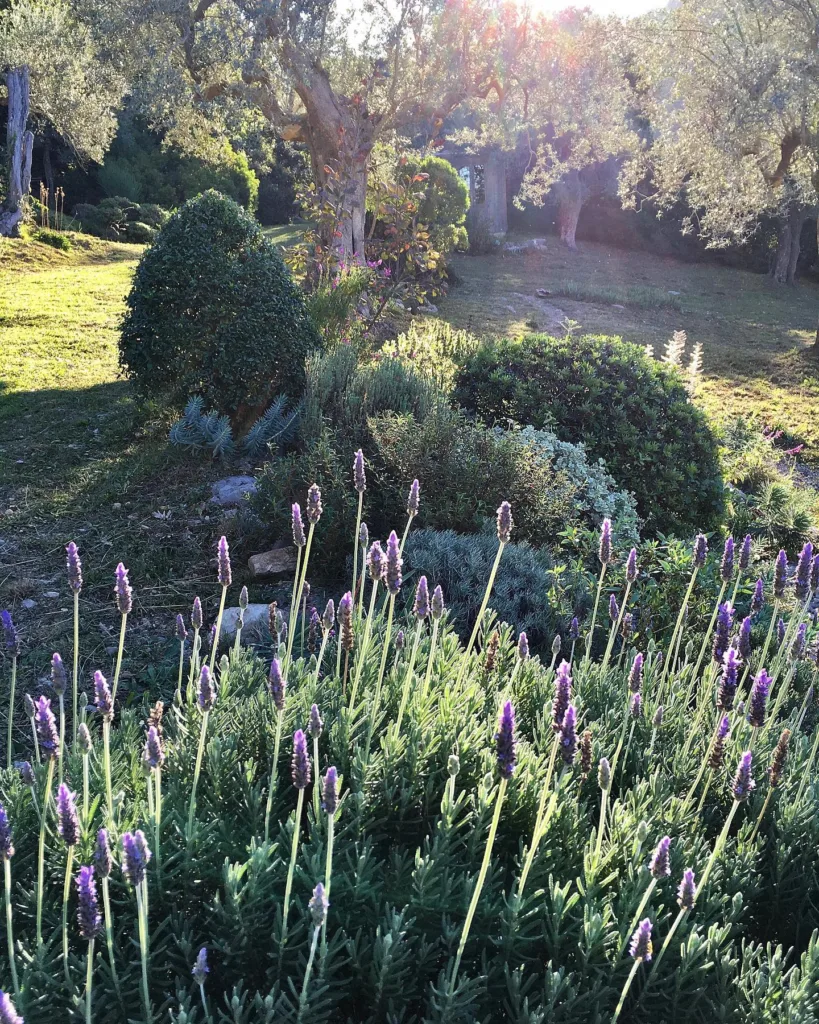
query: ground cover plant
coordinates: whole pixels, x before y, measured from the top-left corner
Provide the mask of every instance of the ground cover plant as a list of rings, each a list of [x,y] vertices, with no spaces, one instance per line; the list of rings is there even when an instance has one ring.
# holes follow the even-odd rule
[[[305,578],[322,554],[315,535],[325,509],[317,487],[291,513],[298,563],[289,610],[271,608],[269,645],[247,649],[241,636],[222,638],[222,609],[234,582],[227,541],[216,545],[218,611],[211,628],[196,597],[189,617],[177,617],[178,673],[165,703],[120,707],[120,672],[134,601],[130,572],[120,563],[112,582],[121,629],[114,673],[75,674],[83,634],[51,664],[51,697],[17,668],[22,641],[8,612],[2,620],[10,701],[28,705],[32,729],[9,730],[0,785],[0,855],[4,863],[8,958],[0,963],[5,1018],[170,1021],[509,1020],[771,1020],[811,1021],[819,1008],[816,849],[816,645],[810,610],[819,582],[819,558],[807,543],[792,573],[782,551],[769,575],[755,579],[750,540],[711,552],[701,534],[688,553],[689,584],[664,644],[639,649],[623,636],[625,617],[643,582],[637,553],[617,550],[607,519],[600,532],[591,614],[567,624],[548,664],[530,656],[528,641],[488,614],[498,566],[514,536],[513,511],[505,501],[498,510],[496,548],[474,629],[463,644],[449,628],[445,594],[422,577],[404,577],[402,546],[419,508],[417,492],[396,532],[356,556],[350,589],[322,610],[305,603]],[[710,579],[713,612],[705,635],[689,635],[686,602]],[[84,598],[83,552],[70,544],[63,585],[78,609]],[[350,490],[365,508],[366,468],[359,452],[352,465]],[[601,601],[615,568],[624,585]]]

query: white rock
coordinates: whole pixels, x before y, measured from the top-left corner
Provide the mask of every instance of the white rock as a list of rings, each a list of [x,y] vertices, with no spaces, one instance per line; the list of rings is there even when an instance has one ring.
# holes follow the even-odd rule
[[[21,605],[25,610],[32,610],[37,606],[37,602],[30,598],[22,600]]]
[[[212,484],[212,493],[211,502],[221,506],[239,505],[246,496],[255,494],[257,489],[255,476],[240,475],[226,478]]]
[[[260,603],[253,603],[248,605],[244,613],[243,637],[252,637],[257,638],[267,634],[268,628],[269,605]],[[222,637],[233,638],[236,634],[240,610],[238,607],[225,608],[222,621]]]
[[[47,591],[42,595],[46,598],[52,599],[61,597],[59,591]]]

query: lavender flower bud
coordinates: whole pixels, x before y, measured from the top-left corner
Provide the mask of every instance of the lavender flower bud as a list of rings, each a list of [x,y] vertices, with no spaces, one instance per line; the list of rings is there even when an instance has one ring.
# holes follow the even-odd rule
[[[366,550],[369,544],[369,537],[368,528],[366,522],[362,522],[359,531],[359,545]]]
[[[638,693],[642,690],[643,680],[644,658],[643,653],[637,653],[634,658],[628,679],[630,691],[634,694]]]
[[[589,776],[591,769],[593,752],[592,737],[591,730],[586,729],[582,735],[580,743],[580,761],[582,778],[585,780]]]
[[[94,675],[94,681],[95,701],[97,710],[105,720],[110,722],[113,717],[113,701],[110,689],[106,680],[101,671],[97,670]]]
[[[787,580],[787,556],[785,550],[780,550],[775,562],[773,587],[775,599],[779,600],[784,598]]]
[[[239,607],[242,614],[246,611],[249,604],[249,595],[247,587],[243,586],[240,592],[239,601]]]
[[[801,660],[804,658],[807,641],[807,623],[802,622],[798,627],[797,631],[791,646],[790,655],[791,660],[796,661]]]
[[[51,682],[55,693],[59,696],[64,695],[67,684],[67,677],[65,668],[61,656],[56,652],[52,655],[51,664]]]
[[[389,593],[394,596],[399,593],[402,583],[402,560],[399,541],[396,532],[392,531],[388,539],[386,561],[386,582]]]
[[[335,607],[334,602],[331,597],[327,603],[322,618],[322,629],[328,634],[333,628],[335,621]]]
[[[732,709],[738,683],[738,674],[740,662],[737,651],[732,647],[727,650],[724,656],[722,671],[718,688],[717,705],[718,709],[728,711]]]
[[[368,568],[372,581],[379,581],[383,579],[386,571],[386,559],[379,541],[374,541],[370,547],[367,557]]]
[[[161,767],[165,761],[165,757],[160,736],[155,726],[151,726],[148,730],[145,747],[145,760],[151,769],[155,770]]]
[[[219,541],[217,550],[218,580],[223,587],[230,587],[232,580],[232,573],[230,560],[228,543],[226,537],[222,536]]]
[[[713,771],[718,771],[723,765],[725,753],[725,743],[730,731],[730,723],[728,715],[724,714],[719,722],[709,754],[708,765]]]
[[[744,618],[741,624],[738,639],[737,650],[740,657],[743,662],[747,662],[751,653],[751,640],[752,622],[750,614]]]
[[[122,837],[123,858],[122,865],[123,876],[128,880],[135,889],[140,886],[145,877],[146,869],[152,855],[147,843],[144,833],[137,829],[134,833],[126,832]]]
[[[0,1024],[24,1024],[24,1019],[17,1012],[8,994],[4,992],[0,992]]]
[[[720,570],[720,576],[722,581],[726,583],[730,581],[733,575],[734,565],[734,542],[733,537],[729,536],[725,542],[723,555]]]
[[[32,721],[34,720],[36,712],[36,706],[34,701],[30,694],[26,693],[24,696],[24,707],[27,717]]]
[[[175,625],[175,636],[180,642],[184,643],[187,638],[187,631],[183,617],[181,614],[177,614]]]
[[[576,724],[576,711],[573,704],[569,704],[563,717],[561,730],[558,737],[559,741],[559,750],[563,760],[566,765],[572,765],[575,759],[577,747]]]
[[[18,769],[20,778],[23,784],[31,787],[36,784],[36,778],[31,763],[28,761],[19,762]]]
[[[733,621],[734,611],[733,606],[728,602],[724,602],[719,608],[714,635],[712,653],[714,662],[721,663],[725,653],[729,646],[731,629]]]
[[[410,518],[415,517],[418,513],[420,505],[420,487],[419,482],[416,478],[412,483],[409,493],[407,503],[407,513]]]
[[[40,748],[44,759],[55,759],[59,756],[60,748],[60,743],[54,715],[51,709],[51,702],[42,695],[36,703],[35,726]]]
[[[562,647],[562,639],[560,634],[556,634],[553,639],[552,646],[551,650],[553,655],[556,656],[559,654]]]
[[[430,601],[427,578],[426,576],[421,576],[417,585],[414,604],[414,613],[419,620],[424,620],[429,616],[430,610]]]
[[[669,875],[670,873],[669,850],[671,841],[670,837],[666,835],[659,842],[650,861],[649,868],[653,877],[658,880]]]
[[[0,803],[0,860],[10,860],[14,855],[15,851],[13,843],[13,839],[12,830],[6,810],[2,803]]]
[[[83,865],[80,869],[75,878],[78,900],[78,910],[77,915],[79,930],[81,937],[89,941],[95,938],[100,931],[102,920],[100,915],[93,867]]]
[[[629,953],[633,959],[644,962],[649,962],[652,958],[653,949],[652,940],[652,924],[649,918],[645,918],[639,924],[632,937],[629,949]]]
[[[663,665],[665,656],[663,651],[661,650],[656,653],[654,660],[655,673],[659,673],[662,669]]]
[[[610,518],[605,518],[602,524],[599,542],[599,559],[602,565],[607,565],[611,562],[612,552],[611,523]]]
[[[742,755],[735,775],[732,784],[732,790],[735,800],[742,802],[746,801],[756,786],[751,774],[752,764],[752,752],[746,751]]]
[[[291,511],[292,529],[293,538],[295,546],[302,548],[306,545],[306,539],[300,505],[297,503],[293,503]]]
[[[750,534],[745,536],[740,549],[739,560],[739,568],[740,572],[746,571],[750,564],[752,544],[752,539]]]
[[[92,739],[89,730],[84,722],[78,726],[77,737],[77,744],[81,752],[85,756],[90,755],[93,748]]]
[[[318,646],[318,636],[322,623],[316,606],[311,606],[309,614],[307,649],[311,654],[316,653]]]
[[[565,712],[570,703],[572,682],[570,664],[563,660],[558,668],[555,683],[555,695],[552,706],[552,728],[556,733],[560,730]]]
[[[343,596],[339,603],[340,642],[344,651],[349,652],[353,649],[354,643],[353,620],[353,602],[351,592],[347,592]]]
[[[656,710],[652,719],[652,725],[654,729],[658,729],[662,726],[664,714],[664,705],[659,705]]]
[[[366,478],[365,465],[362,448],[355,453],[353,472],[354,487],[359,494],[363,494],[366,489]]]
[[[678,904],[682,910],[688,911],[692,910],[695,904],[696,894],[696,888],[693,869],[687,868],[684,872],[683,877],[678,890]]]
[[[197,685],[197,705],[202,713],[208,712],[213,708],[216,698],[216,693],[211,671],[208,665],[204,664],[202,667]]]
[[[397,651],[403,651],[406,644],[406,638],[404,630],[400,629],[396,635],[395,640],[395,646]]]
[[[69,587],[74,593],[79,594],[83,585],[82,566],[77,546],[73,541],[67,545],[66,550],[67,555],[66,559]]]
[[[611,593],[609,601],[609,616],[612,623],[616,622],[619,617],[619,607],[615,595]]]
[[[530,654],[528,639],[526,632],[520,631],[517,649],[518,658],[520,662],[525,662],[529,660]]]
[[[633,614],[627,611],[623,616],[621,623],[620,633],[624,641],[628,641],[633,633]]]
[[[201,602],[197,595],[194,599],[191,615],[191,621],[192,627],[196,630],[201,630],[203,623],[203,615]]]
[[[761,578],[757,580],[751,602],[750,610],[752,615],[758,614],[764,604],[764,583]]]
[[[639,719],[642,715],[642,697],[639,692],[633,694],[630,701],[630,714],[633,719]]]
[[[18,632],[13,622],[11,614],[5,610],[0,613],[0,621],[2,621],[6,647],[11,657],[15,658],[19,656],[21,652],[21,646]]]
[[[497,511],[497,535],[500,542],[504,544],[509,542],[514,523],[512,515],[511,506],[508,501],[503,501]]]
[[[627,582],[633,584],[637,577],[637,552],[635,548],[632,548],[627,558],[625,572]]]
[[[109,844],[107,829],[103,828],[98,831],[93,856],[94,863],[98,874],[103,878],[107,878],[111,875],[113,868],[113,859]]]
[[[601,790],[606,792],[610,789],[611,783],[611,769],[610,764],[607,758],[603,757],[599,760],[598,769],[598,783]]]
[[[64,783],[59,786],[57,797],[57,827],[58,833],[63,839],[67,846],[74,846],[78,844],[80,837],[80,824],[75,802],[76,795]]]
[[[323,731],[323,721],[320,715],[319,710],[316,704],[312,704],[309,717],[308,732],[313,740],[319,739]]]
[[[434,590],[431,603],[431,611],[433,620],[438,621],[442,618],[446,611],[445,607],[443,591],[439,584]]]
[[[575,615],[571,622],[569,632],[569,638],[572,643],[576,642],[579,637],[579,620]]]
[[[755,728],[761,728],[765,723],[768,696],[772,681],[764,669],[761,669],[754,681],[750,697],[750,707],[748,713],[748,722]]]
[[[207,947],[202,947],[199,951],[191,971],[195,984],[202,988],[206,982],[207,976],[210,972],[207,959]]]
[[[122,615],[128,615],[132,610],[132,589],[129,582],[128,571],[121,561],[116,567],[115,594],[116,604],[118,609]]]
[[[448,773],[451,778],[455,778],[460,770],[460,760],[457,755],[453,754],[448,757],[447,766]]]
[[[326,919],[329,903],[323,886],[320,882],[314,887],[312,898],[308,901],[308,907],[314,928],[317,930],[321,929]]]
[[[702,568],[705,564],[708,553],[708,546],[706,537],[702,534],[698,534],[695,539],[693,553],[693,563],[696,568]]]
[[[306,513],[308,521],[313,526],[318,523],[323,511],[321,496],[321,492],[317,484],[313,483],[308,490]]]
[[[498,771],[501,777],[505,779],[510,779],[515,771],[516,763],[515,714],[511,701],[505,701],[500,717],[498,729],[495,735],[496,752]]]
[[[768,769],[769,784],[772,788],[776,788],[779,784],[787,759],[790,740],[792,735],[790,730],[786,728],[782,730],[776,747],[773,754],[771,763]]]
[[[337,770],[334,766],[330,766],[326,771],[322,786],[322,805],[325,812],[329,815],[335,814],[338,808],[338,777]]]
[[[271,663],[268,680],[268,691],[275,707],[280,713],[284,708],[286,693],[286,682],[283,678],[280,659],[274,658]]]
[[[804,602],[807,598],[810,592],[810,576],[812,567],[813,555],[813,544],[809,541],[804,544],[798,559],[795,577],[795,590],[798,600]]]
[[[310,760],[308,754],[305,733],[299,729],[294,733],[293,742],[293,750],[291,764],[291,771],[294,787],[303,790],[309,785],[311,778]]]
[[[485,650],[485,663],[484,668],[487,675],[491,674],[495,668],[499,644],[499,635],[497,630],[493,630],[488,639]]]

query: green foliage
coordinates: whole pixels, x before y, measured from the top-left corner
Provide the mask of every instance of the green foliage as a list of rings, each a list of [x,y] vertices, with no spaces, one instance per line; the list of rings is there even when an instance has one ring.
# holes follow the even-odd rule
[[[238,454],[246,458],[257,459],[272,449],[280,451],[294,440],[298,432],[300,411],[298,407],[291,410],[286,396],[280,395],[270,407],[251,427],[237,445],[229,417],[212,412],[204,413],[202,396],[193,396],[187,404],[182,418],[172,426],[169,436],[171,443],[180,447],[200,450],[209,449],[213,456],[228,459]]]
[[[322,277],[315,288],[306,298],[306,305],[311,318],[328,346],[342,342],[349,343],[351,339],[357,339],[361,331],[357,310],[372,274],[367,269],[355,267],[343,271],[330,281]]]
[[[702,412],[690,402],[677,372],[649,358],[641,347],[603,336],[555,338],[533,334],[521,340],[487,343],[462,367],[454,395],[467,409],[503,426],[510,420],[539,428],[551,425],[562,440],[584,443],[591,458],[601,458],[620,487],[635,493],[638,510],[650,532],[675,532],[683,534],[716,528],[722,517],[724,501],[716,441]]]
[[[50,246],[61,251],[68,252],[72,249],[71,240],[64,234],[60,232],[52,230],[39,228],[35,230],[32,236],[34,240]]]
[[[395,339],[385,343],[381,354],[408,362],[417,371],[434,380],[438,386],[447,392],[451,390],[458,368],[479,346],[479,340],[467,331],[454,328],[445,320],[434,317],[423,317],[412,320],[407,330]]]
[[[142,257],[127,302],[120,343],[121,363],[144,394],[163,395],[176,406],[193,394],[200,395],[211,408],[235,416],[247,410],[260,410],[277,392],[297,397],[304,382],[304,359],[320,340],[276,247],[265,238],[257,224],[233,201],[210,190],[187,204],[172,217]]]
[[[469,209],[469,189],[451,163],[438,157],[429,156],[419,160],[415,157],[409,157],[399,168],[400,175],[411,180],[417,175],[428,175],[423,185],[424,194],[419,206],[419,219],[430,230],[433,247],[446,254],[457,248],[462,249],[467,247],[466,217]]]
[[[81,203],[74,208],[73,215],[80,223],[81,231],[108,240],[146,244],[152,242],[156,234],[156,230],[164,225],[170,216],[168,212],[155,204],[138,204],[123,196],[115,196],[103,200],[97,205]]]

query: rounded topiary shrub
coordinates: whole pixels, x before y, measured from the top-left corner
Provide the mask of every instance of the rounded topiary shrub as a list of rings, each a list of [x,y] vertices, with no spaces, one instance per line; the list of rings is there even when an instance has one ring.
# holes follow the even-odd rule
[[[562,440],[584,443],[589,457],[601,458],[620,487],[635,493],[638,510],[650,533],[685,533],[717,527],[721,519],[725,497],[716,440],[702,411],[690,402],[678,373],[647,355],[642,347],[604,336],[556,338],[533,334],[517,341],[502,341],[484,345],[468,359],[457,377],[454,395],[461,405],[490,421],[505,425],[510,420],[540,428],[549,426]]]
[[[319,337],[277,248],[265,238],[257,223],[235,202],[211,190],[186,203],[157,234],[154,244],[142,256],[127,303],[120,339],[120,361],[142,392],[181,405],[193,394],[202,395],[207,406],[235,416],[262,406],[278,393],[300,396],[304,381],[304,365],[307,354],[320,345]]]

